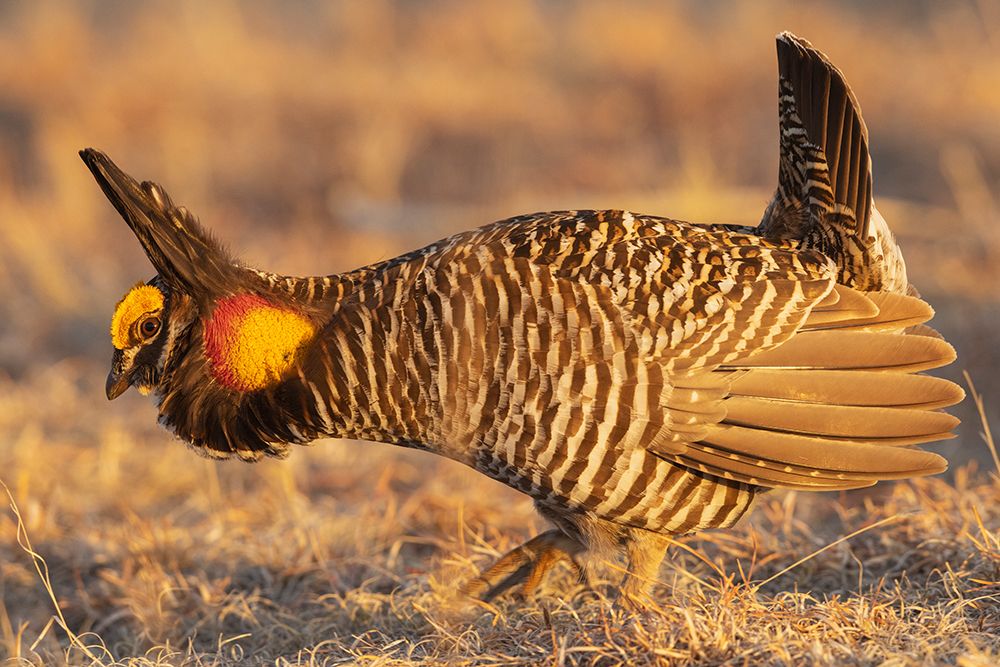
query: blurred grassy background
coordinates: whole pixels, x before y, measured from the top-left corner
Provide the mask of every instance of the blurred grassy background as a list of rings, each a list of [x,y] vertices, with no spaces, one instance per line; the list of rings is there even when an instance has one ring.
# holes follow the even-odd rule
[[[989,395],[1000,391],[1000,348],[995,344],[1000,286],[1000,212],[995,194],[1000,165],[1000,7],[990,2],[845,3],[757,2],[722,3],[404,2],[138,3],[127,2],[11,3],[0,4],[0,371],[16,379],[65,358],[103,362],[109,351],[105,329],[113,305],[129,284],[151,273],[144,256],[78,161],[77,149],[98,146],[138,177],[160,181],[248,261],[282,273],[327,273],[378,260],[459,230],[534,209],[622,207],[684,219],[756,222],[774,185],[777,163],[774,34],[787,28],[815,42],[844,70],[860,98],[870,130],[879,205],[903,242],[913,278],[942,314],[935,323],[960,347],[960,360]]]
[[[295,456],[289,468],[202,466],[155,427],[155,407],[132,392],[108,406],[102,392],[111,351],[106,327],[117,299],[152,268],[75,154],[85,145],[101,148],[139,179],[157,180],[252,265],[290,274],[331,273],[383,259],[460,230],[528,211],[568,208],[624,208],[689,220],[756,223],[775,185],[777,158],[775,33],[788,29],[814,42],[845,72],[861,102],[872,140],[877,203],[904,246],[912,280],[940,313],[934,323],[959,350],[959,363],[943,373],[955,379],[967,368],[986,397],[986,412],[1000,421],[1000,201],[1000,5],[992,2],[693,2],[350,2],[92,2],[0,3],[0,477],[14,488],[37,539],[63,540],[75,520],[100,532],[110,516],[170,507],[190,493],[208,493],[197,511],[218,511],[226,498],[255,488],[302,523],[295,487],[322,505],[315,519],[379,517],[382,522],[350,538],[364,544],[372,531],[412,530],[456,508],[449,487],[426,489],[427,469],[507,498],[500,486],[411,453],[328,444]],[[966,402],[960,441],[942,449],[953,462],[981,454],[978,419]],[[476,509],[485,526],[523,526],[531,512],[525,501],[511,517]],[[108,613],[88,584],[76,610],[90,623]],[[40,595],[27,574],[19,580],[7,570],[8,600]],[[141,616],[156,595],[151,583],[149,596],[132,602],[151,641],[170,633]],[[138,522],[144,549],[183,539]],[[378,489],[421,490],[418,503],[398,507]],[[102,552],[109,542],[70,533],[73,548]],[[189,467],[177,478],[165,468],[143,468],[143,458]],[[243,531],[265,530],[266,516],[239,525]],[[21,618],[44,617],[42,600]]]

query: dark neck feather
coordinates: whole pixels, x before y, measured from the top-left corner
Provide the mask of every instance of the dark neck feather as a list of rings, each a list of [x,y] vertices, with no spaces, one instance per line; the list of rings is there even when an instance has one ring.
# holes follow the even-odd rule
[[[379,402],[378,391],[389,390],[388,378],[368,378],[368,358],[374,353],[385,359],[386,336],[384,332],[367,341],[361,333],[379,319],[377,302],[384,302],[387,276],[367,268],[345,274],[321,277],[294,278],[253,270],[252,275],[259,291],[265,291],[279,302],[311,315],[319,325],[317,336],[280,384],[253,392],[234,391],[214,379],[204,350],[204,317],[196,317],[178,338],[166,366],[160,389],[160,415],[161,422],[203,454],[223,459],[234,455],[246,460],[256,460],[263,455],[286,456],[288,444],[305,443],[324,436],[363,439],[412,445],[422,440],[423,435],[404,428]],[[402,364],[389,372],[394,387],[406,386],[396,372],[406,372]],[[426,413],[426,399],[414,404],[419,412]]]

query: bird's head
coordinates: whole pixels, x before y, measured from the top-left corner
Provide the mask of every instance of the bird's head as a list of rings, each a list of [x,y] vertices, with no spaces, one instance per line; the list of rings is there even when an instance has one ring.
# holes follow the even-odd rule
[[[116,305],[111,321],[110,332],[114,351],[106,388],[108,399],[115,399],[132,385],[145,395],[159,387],[172,358],[181,355],[190,344],[189,331],[203,309],[211,304],[213,292],[237,286],[238,267],[217,241],[210,236],[184,207],[175,206],[162,187],[150,182],[138,183],[101,152],[90,148],[79,153],[110,201],[122,216],[138,239],[158,275],[147,282],[136,284]]]
[[[111,369],[107,379],[106,390],[108,398],[112,400],[120,395],[130,386],[134,386],[145,396],[159,383],[169,350],[167,346],[168,339],[166,323],[170,317],[168,293],[155,278],[148,283],[138,283],[117,304],[111,322],[111,336],[114,349]]]
[[[159,387],[170,361],[182,354],[190,345],[189,333],[198,316],[198,310],[193,300],[181,291],[173,290],[159,275],[146,282],[137,284],[123,296],[116,306],[111,320],[110,333],[114,350],[111,367],[106,384],[106,392],[109,400],[115,399],[132,385],[142,394],[147,395]]]
[[[143,395],[156,390],[162,396],[172,389],[202,390],[211,385],[227,391],[248,392],[272,386],[284,378],[317,330],[317,312],[289,295],[273,288],[261,274],[238,264],[183,206],[176,206],[164,190],[155,183],[135,181],[98,150],[86,149],[80,155],[139,241],[158,274],[148,282],[135,285],[116,305],[110,329],[114,352],[105,391],[112,400],[134,385]],[[184,367],[194,384],[169,388],[172,370]]]

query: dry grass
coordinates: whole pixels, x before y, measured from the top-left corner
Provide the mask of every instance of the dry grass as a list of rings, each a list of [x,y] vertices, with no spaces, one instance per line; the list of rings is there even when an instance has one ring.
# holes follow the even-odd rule
[[[252,466],[203,462],[151,427],[152,410],[133,399],[134,416],[80,432],[75,418],[60,428],[36,396],[48,390],[81,421],[103,408],[98,384],[64,365],[14,389],[5,401],[29,424],[0,458],[17,510],[0,515],[0,545],[3,604],[0,608],[0,650],[27,663],[235,664],[244,661],[285,664],[658,664],[926,664],[937,662],[987,665],[1000,654],[1000,475],[970,465],[957,470],[952,481],[936,478],[893,485],[875,495],[774,494],[738,529],[680,539],[661,573],[657,609],[639,617],[617,608],[601,594],[576,589],[567,570],[548,582],[537,605],[506,598],[494,606],[476,606],[455,598],[454,585],[542,527],[523,497],[452,462],[372,444],[331,442],[298,452],[289,460]],[[606,584],[615,582],[620,564],[605,565]]]
[[[777,1],[718,5],[596,2],[578,6],[510,0],[502,3],[29,3],[0,6],[0,478],[9,489],[11,509],[0,513],[0,657],[31,664],[788,664],[989,665],[1000,661],[1000,479],[979,431],[1000,420],[1000,203],[996,195],[1000,174],[1000,12],[989,2],[816,6]],[[870,494],[772,494],[738,529],[680,539],[660,573],[659,608],[635,617],[557,573],[536,605],[504,598],[496,607],[473,606],[454,597],[455,584],[543,527],[525,498],[449,461],[379,445],[325,441],[282,462],[214,464],[196,458],[157,427],[150,402],[131,394],[108,405],[101,390],[108,354],[106,322],[115,300],[150,267],[75,156],[81,146],[100,146],[139,176],[158,179],[247,258],[267,268],[291,273],[330,272],[387,257],[448,233],[527,210],[618,206],[686,218],[753,222],[762,210],[776,172],[773,34],[791,28],[826,50],[854,83],[871,129],[880,209],[900,235],[914,280],[939,311],[936,324],[960,350],[953,378],[969,368],[984,395],[959,409],[964,421],[958,441],[940,448],[954,464],[948,476],[878,487]],[[618,564],[605,564],[607,581],[616,581]]]

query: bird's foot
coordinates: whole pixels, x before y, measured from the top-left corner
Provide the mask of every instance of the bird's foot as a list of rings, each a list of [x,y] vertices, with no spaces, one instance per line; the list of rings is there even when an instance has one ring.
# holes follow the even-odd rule
[[[489,568],[463,586],[462,593],[488,602],[514,587],[520,584],[522,594],[527,600],[532,598],[546,573],[559,562],[565,560],[569,563],[581,581],[584,576],[584,569],[576,562],[576,556],[584,549],[580,543],[570,538],[558,530],[553,529],[539,535],[510,551]]]

